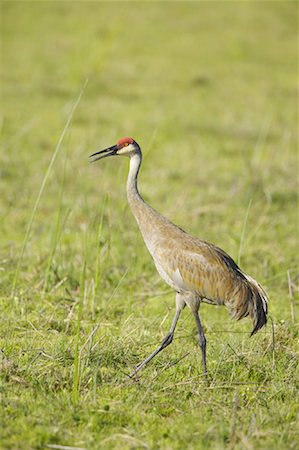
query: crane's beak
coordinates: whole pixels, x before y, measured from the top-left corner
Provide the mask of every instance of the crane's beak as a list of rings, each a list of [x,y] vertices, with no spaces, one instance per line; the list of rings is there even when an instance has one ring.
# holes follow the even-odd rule
[[[90,161],[93,162],[111,156],[113,156],[117,154],[118,146],[116,145],[110,147],[92,154],[92,155],[88,156],[91,158],[99,155],[101,155]]]

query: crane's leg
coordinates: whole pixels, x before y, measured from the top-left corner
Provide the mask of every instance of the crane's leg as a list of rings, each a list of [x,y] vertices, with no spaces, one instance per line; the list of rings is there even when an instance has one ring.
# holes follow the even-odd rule
[[[204,377],[206,378],[207,371],[206,360],[206,339],[203,330],[198,312],[198,310],[193,310],[193,312],[195,319],[199,335],[199,344],[201,349],[202,355],[202,365]]]
[[[137,365],[134,371],[130,376],[131,377],[132,377],[138,372],[150,361],[161,351],[169,345],[172,341],[174,336],[174,332],[179,318],[182,311],[186,304],[182,296],[178,293],[177,292],[176,301],[176,312],[169,332],[165,337],[159,347],[152,353],[141,363]]]

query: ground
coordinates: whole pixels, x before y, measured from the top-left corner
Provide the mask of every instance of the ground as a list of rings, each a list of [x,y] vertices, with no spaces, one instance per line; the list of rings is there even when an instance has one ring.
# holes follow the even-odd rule
[[[297,3],[289,1],[245,2],[13,2],[1,0],[1,63],[2,89],[0,191],[0,257],[0,363],[1,381],[0,448],[17,450],[71,447],[91,449],[295,449],[299,439],[296,400],[298,389],[298,323],[297,144],[296,61]],[[155,358],[135,381],[126,375],[157,346],[169,329],[175,308],[175,295],[158,276],[127,205],[125,188],[128,160],[117,158],[90,165],[88,154],[111,145],[125,135],[133,136],[143,149],[144,157],[140,175],[140,190],[145,199],[159,211],[192,234],[222,247],[252,276],[264,286],[270,296],[268,326],[250,339],[252,325],[248,319],[235,323],[223,307],[201,306],[200,312],[207,339],[208,383],[203,380],[195,325],[191,311],[184,310],[172,344]]]

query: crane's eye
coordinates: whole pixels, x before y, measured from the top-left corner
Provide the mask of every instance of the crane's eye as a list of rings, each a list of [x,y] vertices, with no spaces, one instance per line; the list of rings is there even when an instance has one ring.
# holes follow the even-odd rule
[[[127,141],[125,144],[124,142],[124,146],[128,146],[129,144]]]

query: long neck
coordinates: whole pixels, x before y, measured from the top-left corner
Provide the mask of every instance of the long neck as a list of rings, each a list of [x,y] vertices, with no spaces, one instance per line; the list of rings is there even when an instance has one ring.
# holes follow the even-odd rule
[[[133,155],[130,160],[130,165],[129,172],[127,180],[127,196],[129,205],[143,235],[146,226],[153,216],[158,214],[144,201],[139,193],[137,183],[137,179],[139,170],[142,160],[142,154],[138,152]]]
[[[163,231],[167,227],[178,229],[177,227],[170,222],[145,202],[140,195],[137,186],[137,179],[139,170],[142,160],[141,152],[133,155],[130,160],[130,166],[127,181],[127,196],[129,205],[139,227],[145,242],[150,252],[162,231],[162,238],[163,236]]]
[[[131,202],[133,202],[137,200],[141,200],[142,202],[142,199],[138,191],[137,183],[137,179],[140,166],[142,161],[142,157],[141,152],[140,153],[136,153],[131,157],[130,161],[130,165],[129,172],[127,180],[127,193],[128,201],[131,207]]]

